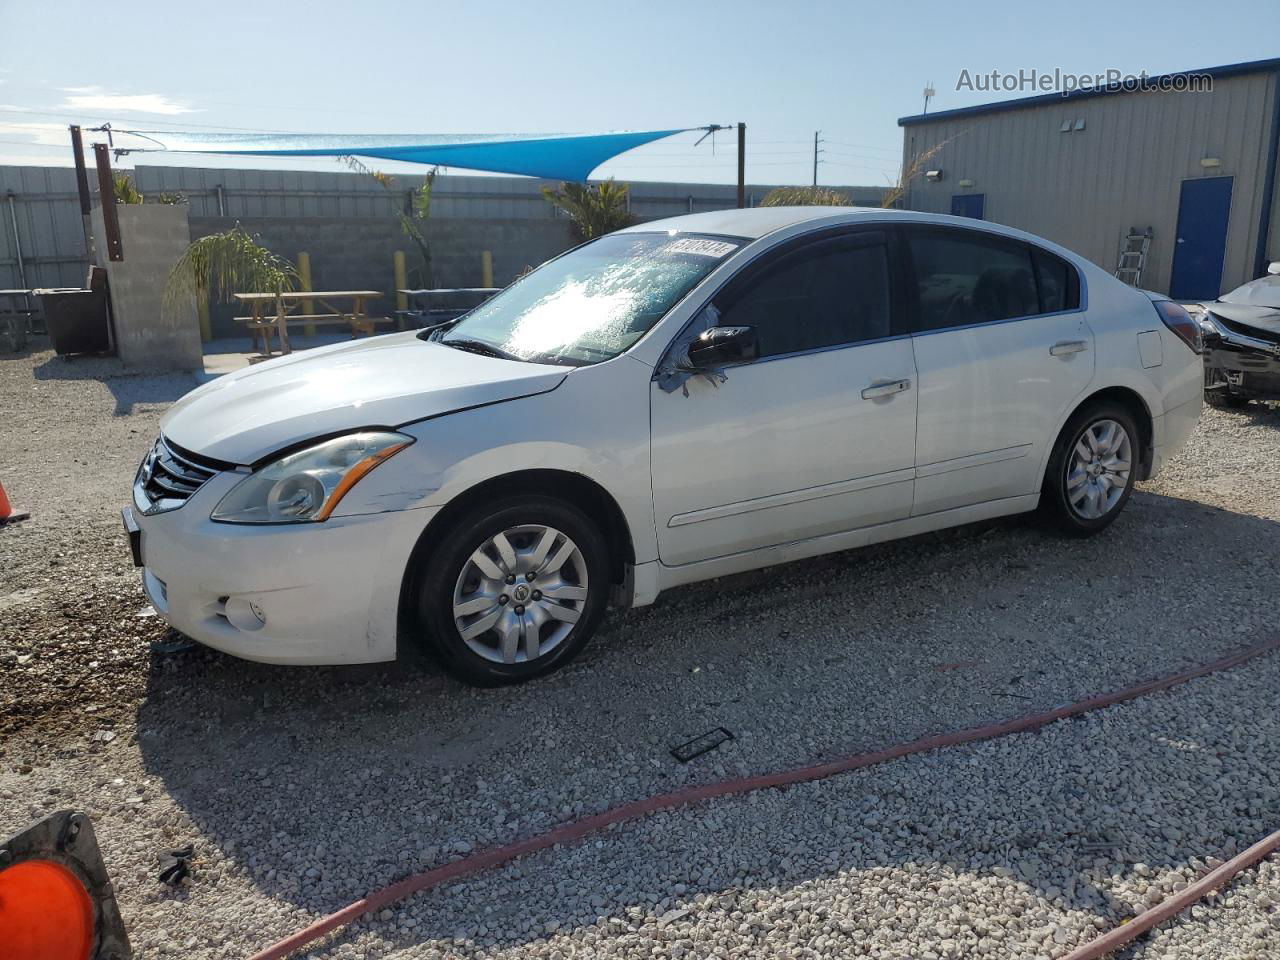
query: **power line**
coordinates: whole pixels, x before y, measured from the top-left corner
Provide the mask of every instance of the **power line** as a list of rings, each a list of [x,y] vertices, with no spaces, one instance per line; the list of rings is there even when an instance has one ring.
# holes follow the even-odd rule
[[[881,151],[895,153],[899,152],[897,149],[862,143],[858,143],[835,140],[829,140],[830,143],[842,146]]]
[[[182,129],[187,127],[210,130],[255,133],[287,133],[302,134],[304,131],[288,131],[213,125],[174,121],[165,121],[148,117],[144,119],[126,120],[125,122],[140,124],[153,124]],[[67,120],[78,120],[82,122],[94,122],[102,124],[112,122],[100,117],[90,117],[86,114],[70,112],[52,112],[24,109],[0,108],[0,113],[29,116],[39,116]],[[115,132],[122,133],[128,132],[122,129]]]

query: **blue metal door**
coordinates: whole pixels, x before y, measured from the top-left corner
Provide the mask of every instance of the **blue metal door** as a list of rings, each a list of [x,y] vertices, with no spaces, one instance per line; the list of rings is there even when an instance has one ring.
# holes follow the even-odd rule
[[[1216,299],[1220,292],[1233,181],[1231,176],[1183,180],[1182,184],[1169,294],[1174,300],[1203,300]]]
[[[953,195],[951,202],[951,214],[976,219],[983,219],[985,194],[969,194],[967,195]]]

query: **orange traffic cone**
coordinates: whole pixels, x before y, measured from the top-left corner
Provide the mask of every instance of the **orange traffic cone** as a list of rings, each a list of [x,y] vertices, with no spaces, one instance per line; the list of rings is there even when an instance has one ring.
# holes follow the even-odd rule
[[[0,526],[25,519],[30,516],[29,512],[23,511],[14,511],[3,488],[3,484],[0,484]]]

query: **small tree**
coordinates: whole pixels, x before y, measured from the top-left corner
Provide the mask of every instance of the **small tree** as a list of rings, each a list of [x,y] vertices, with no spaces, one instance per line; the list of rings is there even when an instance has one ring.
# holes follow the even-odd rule
[[[193,242],[172,269],[166,282],[162,307],[167,312],[174,312],[194,296],[198,306],[207,303],[212,293],[225,303],[237,292],[276,293],[293,290],[297,274],[293,264],[261,245],[237,223],[232,229],[222,233],[208,235]]]
[[[776,206],[804,206],[808,205],[829,206],[848,206],[852,205],[847,195],[835,190],[814,186],[816,187],[781,187],[771,190],[763,199],[760,205],[769,207]]]
[[[398,210],[396,215],[403,233],[410,238],[417,250],[420,261],[418,284],[427,287],[435,287],[432,253],[429,242],[423,230],[429,215],[433,185],[440,168],[432,168],[426,175],[423,183],[411,192],[408,210]],[[377,184],[390,193],[394,193],[396,189],[396,178],[368,167],[352,155],[339,158],[352,170],[370,176]]]
[[[573,234],[580,241],[590,240],[632,224],[636,219],[627,208],[628,185],[617,183],[612,178],[594,185],[563,182],[560,191],[543,186],[542,194],[549,202],[569,215]]]

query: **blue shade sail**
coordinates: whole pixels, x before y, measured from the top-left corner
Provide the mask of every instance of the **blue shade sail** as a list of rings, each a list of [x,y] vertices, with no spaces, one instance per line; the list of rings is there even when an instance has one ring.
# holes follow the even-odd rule
[[[127,148],[126,152],[143,152],[160,149],[172,152],[257,156],[356,156],[572,181],[585,181],[596,167],[613,157],[634,148],[693,128],[581,135],[515,134],[441,135],[222,134],[116,130],[116,134],[133,134],[160,145],[156,147]]]

